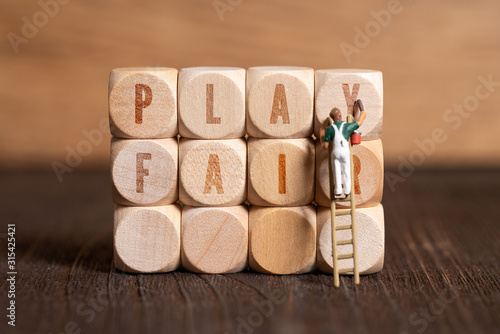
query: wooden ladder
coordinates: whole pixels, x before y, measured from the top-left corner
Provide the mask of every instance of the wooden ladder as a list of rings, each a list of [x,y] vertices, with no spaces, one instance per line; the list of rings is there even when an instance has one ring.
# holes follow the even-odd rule
[[[332,161],[332,155],[333,145],[328,145],[328,159],[330,186],[331,210],[332,236],[332,245],[333,267],[334,282],[335,288],[340,286],[339,274],[354,273],[354,283],[359,285],[359,273],[357,251],[356,217],[355,194],[354,172],[353,155],[351,140],[350,138],[349,140],[351,176],[351,192],[348,197],[336,198],[334,192],[334,179]],[[341,230],[346,230],[351,228],[352,232],[352,239],[342,240],[337,241],[336,231]],[[345,225],[337,226],[336,217],[342,215],[351,215],[351,225]],[[353,268],[348,268],[339,270],[338,265],[338,260],[353,258]],[[347,245],[352,244],[353,248],[353,252],[349,254],[343,254],[339,255],[337,247],[340,245]],[[351,205],[350,209],[336,209],[336,202],[348,202],[349,200]],[[353,121],[352,115],[347,115],[347,122],[350,123]]]

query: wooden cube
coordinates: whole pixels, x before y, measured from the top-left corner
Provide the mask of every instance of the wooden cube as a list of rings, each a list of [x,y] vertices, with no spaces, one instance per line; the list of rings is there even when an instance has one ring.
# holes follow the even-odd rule
[[[246,199],[246,143],[244,139],[211,140],[194,140],[181,138],[179,149],[179,197],[182,204],[193,206],[231,206],[243,204]]]
[[[116,205],[114,213],[114,260],[116,269],[128,272],[143,273],[156,273],[172,271],[178,268],[180,264],[181,224],[181,212],[178,205],[142,207],[128,207]]]
[[[113,138],[111,142],[111,174],[113,186],[113,198],[116,203],[124,205],[164,205],[176,202],[178,195],[178,147],[177,138],[155,139],[121,139]]]
[[[301,138],[311,136],[313,129],[314,69],[303,67],[281,67],[253,67],[248,69],[247,74],[247,131],[249,136],[260,138]]]
[[[245,137],[245,79],[246,71],[242,68],[220,67],[195,67],[181,69],[179,76],[178,108],[179,128],[180,135],[187,138],[206,139],[217,139]]]
[[[109,82],[109,109],[110,129],[113,136],[123,138],[159,138],[176,137],[178,128],[177,123],[177,70],[172,68],[158,68],[141,67],[137,68],[123,68],[115,69],[111,72]]]
[[[248,210],[246,206],[223,207],[194,207],[184,206],[182,210],[182,265],[186,270],[199,273],[215,274],[232,273],[244,270],[248,264]]]
[[[249,264],[251,269],[258,272],[272,274],[297,274],[309,272],[315,268],[316,254],[316,211],[314,206],[290,207],[273,207],[269,208],[252,206],[249,213]]]
[[[353,114],[354,103],[357,99],[361,99],[363,103],[367,116],[364,122],[359,129],[362,133],[362,138],[365,140],[379,139],[382,133],[383,115],[383,85],[382,72],[373,70],[347,69],[332,69],[328,70],[317,70],[315,74],[315,120],[314,130],[315,136],[319,138],[321,125],[335,106],[341,111],[344,122],[348,114]]]
[[[252,205],[267,206],[297,206],[311,204],[314,198],[315,168],[314,170],[315,158],[314,144],[311,138],[295,139],[261,139],[249,138],[248,143],[248,200]]]
[[[377,206],[366,208],[357,208],[356,213],[358,266],[360,274],[370,274],[382,270],[384,259],[384,213],[382,204],[375,205]],[[333,273],[332,241],[331,228],[331,215],[330,208],[319,207],[317,215],[317,261],[318,269],[324,272]],[[337,240],[347,240],[352,239],[352,230],[337,230]],[[349,268],[353,268],[353,258],[338,260],[340,270]],[[349,254],[353,252],[353,247],[351,243],[346,245],[337,245],[339,254]],[[350,215],[344,215],[342,216],[337,216],[337,226],[352,224]]]
[[[381,202],[383,193],[384,170],[382,141],[380,139],[369,141],[362,141],[360,145],[353,145],[354,181],[356,206],[359,207],[373,206]],[[317,140],[316,145],[316,186],[315,201],[318,205],[325,206],[330,206],[330,192],[329,181],[328,158],[328,150],[323,148]],[[350,207],[350,202],[337,202],[337,207],[342,208]]]

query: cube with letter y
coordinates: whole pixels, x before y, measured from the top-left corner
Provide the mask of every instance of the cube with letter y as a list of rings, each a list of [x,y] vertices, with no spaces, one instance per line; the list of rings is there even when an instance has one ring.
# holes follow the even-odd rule
[[[302,138],[309,137],[313,131],[314,72],[313,68],[303,67],[277,67],[250,67],[247,72],[247,131],[249,136],[260,138]]]
[[[109,115],[111,132],[114,137],[125,138],[161,138],[176,137],[178,128],[177,123],[177,70],[173,68],[156,68],[141,67],[137,68],[121,68],[115,69],[110,73],[109,88]]]
[[[337,108],[341,111],[344,122],[348,114],[352,115],[354,110],[354,104],[359,98],[362,102],[367,115],[365,120],[359,129],[362,133],[362,138],[365,140],[379,139],[382,133],[383,115],[383,83],[382,72],[374,70],[352,69],[326,69],[315,71],[315,115],[314,130],[315,136],[319,138],[321,126],[333,108]]]

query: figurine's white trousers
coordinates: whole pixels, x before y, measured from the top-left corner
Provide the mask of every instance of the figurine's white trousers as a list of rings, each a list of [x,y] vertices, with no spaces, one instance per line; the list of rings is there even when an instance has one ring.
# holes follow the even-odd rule
[[[345,123],[342,123],[339,130],[334,124],[330,125],[334,128],[335,134],[334,138],[333,138],[332,163],[335,180],[335,195],[339,195],[342,194],[342,178],[343,180],[344,189],[344,193],[347,197],[351,192],[351,177],[350,154],[349,143],[342,135],[342,130]]]
[[[342,182],[344,186],[344,192],[346,196],[350,194],[351,190],[351,177],[350,154],[349,147],[339,147],[336,145],[333,149],[332,159],[332,163],[334,171],[335,183],[335,194],[338,195],[342,194]]]

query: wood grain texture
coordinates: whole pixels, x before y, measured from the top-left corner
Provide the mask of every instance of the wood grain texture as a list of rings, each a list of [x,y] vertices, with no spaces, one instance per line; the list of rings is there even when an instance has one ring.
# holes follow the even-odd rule
[[[383,85],[382,72],[373,70],[349,69],[330,69],[328,70],[316,70],[315,75],[315,111],[314,132],[317,138],[320,133],[320,128],[332,109],[336,107],[340,109],[344,122],[348,113],[352,115],[353,106],[356,99],[361,99],[363,103],[367,116],[364,122],[359,129],[362,133],[362,138],[365,140],[379,139],[382,133],[383,117]]]
[[[309,272],[315,268],[316,263],[316,211],[314,206],[290,207],[275,207],[271,208],[252,206],[249,213],[249,265],[252,270],[263,273],[276,274],[297,274]]]
[[[314,143],[311,138],[295,139],[263,139],[249,138],[248,143],[248,200],[252,205],[267,206],[298,206],[311,204],[314,196],[315,171],[314,166],[315,155],[314,148]]]
[[[148,1],[139,8],[135,2],[121,2],[118,9],[116,2],[85,1],[76,6],[72,0],[65,5],[60,0],[60,12],[50,23],[40,28],[37,37],[19,45],[20,53],[15,53],[6,35],[11,31],[22,36],[23,16],[31,21],[34,14],[42,9],[35,0],[27,6],[25,2],[5,1],[0,12],[0,23],[4,36],[0,98],[6,119],[0,123],[0,168],[48,168],[53,161],[65,162],[67,144],[73,147],[83,139],[82,130],[98,129],[107,107],[107,100],[104,93],[110,70],[115,67],[143,64],[152,66],[163,65],[178,68],[200,65],[249,67],[264,64],[295,64],[316,68],[374,68],[384,72],[384,145],[386,164],[397,166],[400,156],[407,158],[409,153],[416,149],[415,139],[429,138],[434,128],[442,127],[449,136],[447,141],[439,145],[438,153],[427,156],[424,168],[465,166],[479,168],[500,166],[500,145],[482,145],[477,143],[500,142],[499,86],[466,120],[454,111],[454,123],[442,121],[443,114],[470,95],[474,95],[479,75],[487,79],[491,73],[494,82],[500,81],[498,36],[500,4],[499,0],[461,1],[401,1],[402,13],[390,16],[390,23],[367,41],[360,37],[369,26],[372,35],[377,32],[377,22],[372,13],[383,13],[392,2],[387,0],[343,2],[341,9],[337,1],[319,0],[313,4],[300,0],[248,1],[227,0],[205,1]],[[104,142],[94,148],[93,153],[85,158],[77,170],[106,169],[109,164],[109,145]],[[222,23],[213,3],[229,4],[231,10],[225,10]],[[462,134],[469,129],[475,140]],[[451,129],[456,125],[462,125],[458,131]],[[354,48],[346,51],[345,44]],[[489,93],[483,86],[481,93]]]
[[[221,139],[245,137],[245,86],[246,70],[242,68],[228,67],[193,67],[181,69],[179,75],[178,100],[179,131],[182,137],[200,139]]]
[[[382,270],[384,258],[384,236],[385,232],[384,225],[384,214],[382,204],[373,207],[356,209],[357,245],[358,263],[359,271],[361,275],[376,273]],[[333,269],[332,246],[331,221],[330,208],[318,207],[317,214],[317,266],[319,270],[328,273],[332,273]],[[348,240],[352,239],[352,230],[337,230],[337,240]],[[338,259],[339,269],[353,268],[353,259]],[[349,215],[337,216],[337,226],[348,225],[352,223]],[[338,245],[338,254],[349,254],[353,253],[353,245]]]
[[[116,203],[124,205],[163,205],[175,203],[178,198],[178,144],[176,138],[156,139],[152,140],[148,139],[119,139],[113,138],[111,142],[111,170],[113,189],[113,199]]]
[[[496,333],[500,327],[500,211],[497,206],[500,196],[500,174],[498,170],[460,171],[455,169],[439,171],[418,170],[393,190],[386,188],[383,202],[386,222],[386,248],[384,269],[377,274],[361,276],[361,285],[353,286],[353,277],[341,276],[341,289],[334,288],[332,275],[319,272],[301,275],[271,275],[249,272],[220,275],[196,274],[180,271],[163,274],[128,274],[114,269],[113,260],[113,207],[110,197],[110,171],[81,173],[75,172],[59,183],[53,173],[31,172],[0,172],[0,212],[3,222],[0,233],[6,233],[6,223],[16,223],[16,251],[17,267],[16,294],[17,320],[15,328],[8,326],[5,319],[0,322],[0,333],[35,334],[82,332],[87,333],[125,334],[166,332],[212,334],[245,332],[246,325],[260,334],[343,333],[392,333],[487,334]],[[7,272],[7,249],[4,235],[0,235],[0,272]],[[4,277],[0,282],[0,299],[6,306],[9,286]],[[77,328],[68,332],[65,326]]]
[[[181,138],[179,146],[179,199],[184,204],[194,206],[233,206],[242,204],[246,199],[246,141],[242,139],[212,140],[194,140]]]
[[[173,68],[166,68],[139,67],[135,68],[121,68],[115,69],[111,72],[109,82],[109,97],[108,104],[110,124],[110,129],[113,136],[123,138],[158,138],[175,137],[178,131],[177,120],[177,70]]]
[[[383,194],[384,178],[384,167],[383,148],[382,141],[379,139],[370,141],[362,141],[360,145],[353,145],[354,178],[355,198],[357,207],[364,207],[373,206],[381,202]],[[315,144],[316,146],[316,178],[315,201],[318,205],[325,206],[330,206],[330,190],[328,168],[328,150],[323,148],[318,139]],[[337,202],[337,208],[346,208],[350,206],[349,202]]]
[[[246,206],[223,207],[218,208],[210,207],[192,207],[184,206],[182,210],[182,267],[190,272],[216,274],[239,272],[247,268],[248,262],[248,210]]]
[[[247,93],[247,131],[249,136],[261,138],[302,138],[310,136],[313,130],[314,72],[312,68],[305,67],[267,66],[265,67],[250,67],[247,71],[247,83],[246,87]]]
[[[142,273],[168,272],[176,269],[180,266],[181,224],[181,213],[179,205],[140,207],[126,207],[116,205],[114,216],[114,262],[117,269],[127,272]]]

